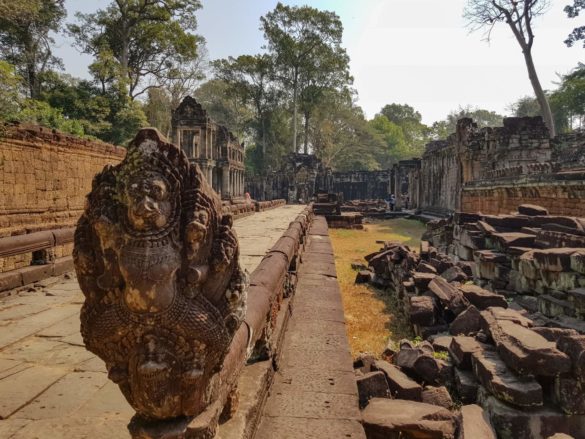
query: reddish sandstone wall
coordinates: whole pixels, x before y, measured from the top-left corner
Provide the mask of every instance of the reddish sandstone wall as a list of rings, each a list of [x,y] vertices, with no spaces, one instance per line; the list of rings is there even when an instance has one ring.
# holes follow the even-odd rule
[[[125,149],[104,143],[75,138],[38,127],[20,127],[8,130],[0,139],[0,237],[47,229],[74,225],[82,211],[86,194],[90,191],[93,176],[107,164],[115,164],[121,161],[125,155]]]
[[[517,211],[517,207],[521,204],[535,204],[547,208],[550,214],[557,215],[565,215],[579,217],[585,217],[585,180],[566,181],[556,179],[548,182],[536,182],[532,185],[506,184],[494,185],[489,187],[463,188],[461,205],[462,211],[473,213],[480,212],[484,214],[506,214]]]
[[[0,238],[51,229],[74,226],[83,209],[86,194],[90,191],[93,176],[107,164],[115,164],[121,161],[125,155],[125,149],[104,143],[77,138],[36,126],[9,127],[0,134]],[[33,256],[29,253],[0,259],[0,273],[29,265]],[[72,244],[67,244],[54,249],[55,258],[70,255],[72,250]]]

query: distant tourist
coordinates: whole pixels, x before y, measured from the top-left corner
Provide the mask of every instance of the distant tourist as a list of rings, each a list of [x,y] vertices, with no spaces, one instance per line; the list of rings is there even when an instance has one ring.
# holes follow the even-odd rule
[[[395,210],[396,198],[394,194],[391,194],[389,201],[390,209],[392,211],[394,211]]]

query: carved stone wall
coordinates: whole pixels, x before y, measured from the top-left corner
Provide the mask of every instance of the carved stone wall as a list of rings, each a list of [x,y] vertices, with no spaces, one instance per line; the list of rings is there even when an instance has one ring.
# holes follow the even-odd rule
[[[246,191],[256,200],[286,199],[289,203],[306,202],[310,200],[317,191],[336,193],[342,193],[345,200],[384,199],[388,196],[393,175],[391,170],[333,172],[328,168],[314,155],[300,154],[293,153],[288,156],[281,169],[266,176],[247,178],[246,185]]]
[[[577,200],[582,197],[585,184],[585,133],[579,132],[550,139],[546,128],[540,117],[528,118],[505,118],[502,127],[479,129],[471,119],[463,119],[458,122],[457,131],[446,139],[429,143],[424,154],[419,168],[399,164],[395,171],[396,175],[408,175],[408,191],[412,206],[425,211],[444,213],[460,210],[495,214],[513,211],[522,203],[533,203],[547,207],[552,214],[582,215],[584,211]]]
[[[90,190],[93,176],[107,164],[118,164],[125,156],[125,149],[104,143],[77,138],[36,126],[16,126],[7,128],[0,136],[0,238],[46,230],[73,227],[83,210],[85,195]],[[31,265],[35,256],[32,252],[0,258],[0,273]],[[55,258],[71,255],[72,243],[55,247],[51,256]]]
[[[307,203],[318,190],[329,191],[331,187],[333,178],[331,170],[326,168],[316,156],[308,154],[293,153],[286,157],[281,169],[264,176],[246,179],[246,190],[254,200],[264,200],[285,199],[289,203]]]
[[[392,170],[383,170],[381,171],[359,171],[337,172],[333,172],[333,193],[342,193],[344,200],[386,199],[391,191]]]

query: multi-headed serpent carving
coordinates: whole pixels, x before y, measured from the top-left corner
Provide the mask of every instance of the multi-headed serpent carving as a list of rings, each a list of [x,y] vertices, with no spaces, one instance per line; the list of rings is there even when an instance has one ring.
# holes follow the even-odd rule
[[[183,152],[168,142],[154,129],[143,129],[129,145],[127,157],[117,166],[107,167],[95,177],[83,216],[79,220],[75,237],[74,259],[79,282],[86,299],[81,314],[81,330],[86,347],[105,361],[110,379],[116,383],[140,417],[153,420],[198,415],[214,400],[218,387],[217,373],[233,336],[243,319],[245,312],[247,276],[240,268],[238,242],[232,227],[232,217],[221,214],[221,203],[196,166],[189,163]]]

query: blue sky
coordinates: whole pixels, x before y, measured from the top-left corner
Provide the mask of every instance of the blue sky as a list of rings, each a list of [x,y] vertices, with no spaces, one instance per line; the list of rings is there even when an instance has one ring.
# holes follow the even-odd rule
[[[319,0],[291,1],[282,2],[293,5],[307,4],[320,9],[334,10],[344,23],[344,44],[351,58],[351,70],[355,79],[354,86],[359,94],[359,103],[370,118],[386,103],[408,103],[420,111],[426,124],[442,119],[451,111],[461,106],[470,105],[505,113],[508,104],[532,92],[520,50],[509,29],[503,24],[496,27],[490,43],[483,41],[481,33],[469,33],[462,18],[465,0]],[[198,13],[199,33],[206,37],[210,59],[260,52],[263,42],[262,33],[259,29],[259,17],[275,7],[277,0],[203,0],[203,9]],[[550,10],[536,22],[534,53],[535,63],[544,87],[552,89],[559,73],[565,73],[584,60],[584,50],[580,46],[568,48],[562,43],[569,31],[579,22],[566,18],[562,8],[571,0],[552,0]],[[87,77],[87,65],[91,62],[90,58],[77,52],[66,37],[58,36],[56,54],[63,58],[67,72],[75,76]],[[74,20],[75,11],[91,12],[108,4],[111,0],[67,0],[68,20]]]

